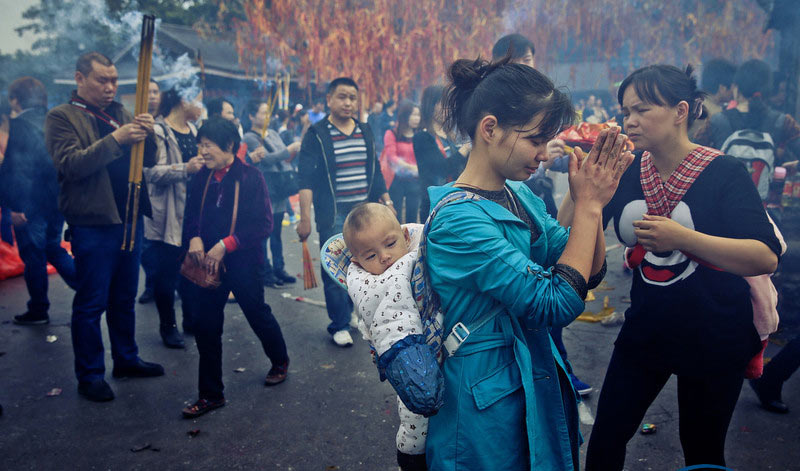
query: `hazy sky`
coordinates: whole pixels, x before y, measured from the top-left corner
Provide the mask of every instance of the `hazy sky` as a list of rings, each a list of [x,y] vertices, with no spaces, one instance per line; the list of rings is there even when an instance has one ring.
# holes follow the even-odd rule
[[[38,3],[38,0],[0,0],[0,12],[2,12],[2,19],[0,19],[0,52],[5,53],[12,53],[19,49],[26,50],[30,50],[30,45],[33,41],[33,36],[28,34],[20,38],[14,31],[15,28],[23,24],[22,16],[22,12],[31,6]]]

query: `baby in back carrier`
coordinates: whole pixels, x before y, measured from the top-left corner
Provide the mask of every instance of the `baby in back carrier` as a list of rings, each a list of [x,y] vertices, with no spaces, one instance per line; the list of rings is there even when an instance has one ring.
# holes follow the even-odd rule
[[[412,290],[411,280],[418,249],[413,246],[408,229],[404,229],[388,207],[375,203],[367,203],[356,207],[348,215],[343,228],[344,241],[352,256],[347,272],[347,289],[357,308],[359,329],[374,350],[377,365],[381,374],[381,380],[388,379],[398,393],[398,410],[401,422],[397,435],[398,462],[403,470],[425,469],[425,443],[428,421],[426,417],[433,414],[441,406],[442,382],[435,351],[426,342],[422,321]]]

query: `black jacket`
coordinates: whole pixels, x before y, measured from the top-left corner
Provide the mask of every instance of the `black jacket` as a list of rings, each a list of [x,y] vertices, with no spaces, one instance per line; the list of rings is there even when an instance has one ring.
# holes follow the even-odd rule
[[[4,162],[0,168],[0,206],[8,208],[16,212],[24,212],[28,218],[39,216],[47,217],[57,211],[58,184],[57,173],[46,147],[44,133],[44,119],[47,111],[43,106],[26,110],[9,122],[9,138]]]
[[[336,166],[333,143],[328,127],[327,116],[308,129],[302,143],[298,159],[299,189],[312,189],[317,230],[324,230],[333,226],[336,216],[335,192]],[[368,125],[356,121],[360,128],[366,145],[367,155],[366,169],[368,184],[368,200],[375,202],[387,191],[385,183],[375,151],[374,139]]]

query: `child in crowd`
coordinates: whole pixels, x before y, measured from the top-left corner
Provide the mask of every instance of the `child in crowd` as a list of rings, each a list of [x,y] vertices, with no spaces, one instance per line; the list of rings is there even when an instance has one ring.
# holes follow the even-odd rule
[[[343,228],[344,242],[353,256],[347,272],[347,283],[348,291],[357,308],[359,329],[364,337],[374,348],[379,359],[393,348],[398,349],[417,340],[424,343],[423,326],[411,288],[411,281],[417,250],[412,245],[408,229],[402,228],[394,213],[386,206],[376,203],[367,203],[355,207],[346,218]],[[398,411],[401,421],[397,436],[398,463],[404,471],[426,469],[425,458],[425,438],[427,434],[428,419],[412,412],[398,396]]]

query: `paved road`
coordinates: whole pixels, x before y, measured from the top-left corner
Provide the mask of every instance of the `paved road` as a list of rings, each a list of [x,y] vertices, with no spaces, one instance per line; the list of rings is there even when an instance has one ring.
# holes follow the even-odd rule
[[[0,468],[12,470],[87,469],[109,470],[146,469],[395,470],[394,436],[398,421],[391,387],[379,382],[365,342],[359,338],[351,349],[340,349],[331,343],[325,330],[327,316],[321,307],[282,298],[283,291],[323,301],[322,288],[304,292],[301,284],[265,292],[283,329],[291,357],[290,376],[286,383],[270,389],[261,385],[269,365],[237,305],[228,304],[224,338],[224,375],[228,405],[194,421],[181,419],[180,408],[196,398],[197,352],[190,337],[186,351],[164,349],[157,332],[158,321],[154,305],[137,305],[137,338],[143,359],[163,363],[168,374],[162,378],[117,380],[107,377],[118,398],[109,403],[91,403],[78,396],[73,371],[69,324],[72,294],[57,276],[51,276],[51,325],[25,328],[9,323],[13,315],[24,311],[27,296],[22,278],[0,282],[0,383],[0,402],[6,410],[0,421]],[[800,470],[800,377],[795,376],[784,387],[784,397],[794,412],[783,417],[761,411],[749,386],[744,386],[728,437],[728,465],[737,470]],[[670,382],[644,418],[659,428],[655,435],[637,435],[629,444],[626,470],[678,470],[683,462],[677,431],[678,423],[675,381]],[[577,322],[563,331],[573,367],[582,379],[600,387],[618,328]],[[609,296],[610,305],[624,309],[630,278],[619,271],[619,249],[611,252],[607,291],[596,291],[598,300],[588,304],[589,310],[600,310],[604,296]],[[290,227],[283,228],[289,271],[301,273],[300,248]],[[55,387],[64,391],[54,398],[45,395]],[[586,401],[591,410],[596,404],[597,392]],[[588,437],[592,427],[582,424],[583,437]],[[151,448],[137,453],[130,450],[146,445]],[[58,338],[53,344],[45,340],[51,334]],[[111,359],[108,353],[105,361],[110,371]],[[194,438],[187,432],[200,430]]]

